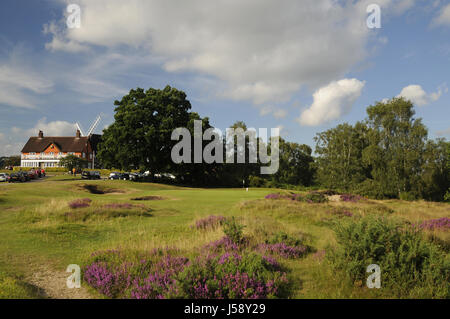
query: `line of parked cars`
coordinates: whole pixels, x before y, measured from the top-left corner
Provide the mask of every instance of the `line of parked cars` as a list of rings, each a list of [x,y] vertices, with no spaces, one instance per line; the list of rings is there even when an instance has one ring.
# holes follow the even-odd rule
[[[144,174],[140,173],[132,173],[124,172],[126,173],[114,172],[110,173],[110,174],[108,178],[111,180],[126,180],[137,181],[142,179],[146,176]]]
[[[33,169],[29,171],[20,171],[14,172],[10,174],[6,173],[0,173],[0,182],[24,182],[29,181],[33,179],[37,179],[45,176],[45,171],[40,169]]]
[[[113,180],[125,180],[136,181],[148,179],[151,175],[152,174],[148,171],[147,171],[143,173],[134,173],[124,172],[126,173],[114,172],[110,173],[108,179]],[[163,173],[161,174],[155,174],[154,173],[153,178],[160,179],[169,179],[173,180],[176,178],[174,175],[167,173]]]

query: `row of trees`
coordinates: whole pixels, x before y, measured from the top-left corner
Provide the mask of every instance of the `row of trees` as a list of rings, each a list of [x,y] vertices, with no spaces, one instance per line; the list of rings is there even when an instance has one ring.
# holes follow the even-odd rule
[[[20,166],[21,158],[20,156],[8,156],[6,157],[0,157],[0,168],[9,167]]]
[[[378,198],[402,198],[407,199],[424,198],[432,200],[442,200],[450,185],[450,171],[449,167],[450,153],[450,143],[443,139],[429,140],[427,129],[420,119],[416,119],[413,104],[402,98],[395,98],[387,102],[379,102],[375,105],[367,108],[367,117],[363,122],[358,122],[354,125],[343,124],[316,135],[317,171],[317,182],[325,187],[355,191],[367,195]]]
[[[376,197],[424,198],[441,201],[450,185],[449,161],[450,144],[444,140],[428,140],[427,130],[420,119],[414,119],[414,109],[411,102],[398,98],[368,107],[366,119],[353,125],[343,124],[316,135],[315,159],[311,147],[279,139],[279,169],[274,175],[260,175],[261,162],[249,163],[248,156],[250,148],[254,147],[246,136],[246,162],[237,164],[204,163],[196,164],[185,163],[177,164],[171,160],[171,150],[178,141],[171,140],[172,131],[178,127],[187,127],[194,139],[194,120],[201,120],[203,130],[210,128],[209,119],[191,111],[191,105],[184,92],[168,86],[162,90],[154,89],[144,90],[139,88],[131,91],[119,101],[115,101],[115,122],[104,130],[102,141],[99,147],[98,158],[106,168],[148,170],[154,173],[172,173],[185,184],[207,186],[226,186],[233,187],[245,185],[261,186],[300,185],[304,186],[319,185],[327,188],[357,192]],[[245,123],[239,121],[230,127],[247,129]],[[224,136],[222,153],[226,155],[226,141]],[[266,147],[271,148],[270,142]]]

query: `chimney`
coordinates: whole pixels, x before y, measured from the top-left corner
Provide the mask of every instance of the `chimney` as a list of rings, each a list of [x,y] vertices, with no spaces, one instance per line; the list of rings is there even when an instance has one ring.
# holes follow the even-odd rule
[[[76,137],[79,138],[81,137],[81,134],[80,130],[77,129],[76,133]]]
[[[43,138],[44,136],[43,135],[43,131],[39,130],[38,136],[39,138]]]

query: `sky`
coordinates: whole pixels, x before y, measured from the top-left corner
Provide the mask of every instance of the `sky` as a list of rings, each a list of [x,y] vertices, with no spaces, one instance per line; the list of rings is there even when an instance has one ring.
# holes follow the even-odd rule
[[[244,121],[249,128],[280,128],[282,136],[287,140],[313,146],[315,134],[345,122],[352,124],[365,118],[367,106],[401,95],[414,103],[417,117],[422,118],[429,131],[429,138],[450,138],[450,1],[446,0],[244,0],[191,0],[187,1],[121,0],[2,0],[0,8],[0,156],[19,154],[21,149],[30,136],[36,136],[41,129],[46,136],[73,136],[77,121],[86,131],[99,113],[102,117],[97,134],[114,121],[114,103],[133,88],[164,88],[167,84],[184,91],[192,105],[192,110],[209,119],[212,125],[223,131],[237,121]],[[78,21],[76,6],[80,8]]]

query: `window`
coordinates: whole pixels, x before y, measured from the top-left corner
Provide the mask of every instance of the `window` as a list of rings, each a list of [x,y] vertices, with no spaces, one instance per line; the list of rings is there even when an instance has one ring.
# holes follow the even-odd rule
[[[47,153],[52,156],[55,154],[52,152]]]

